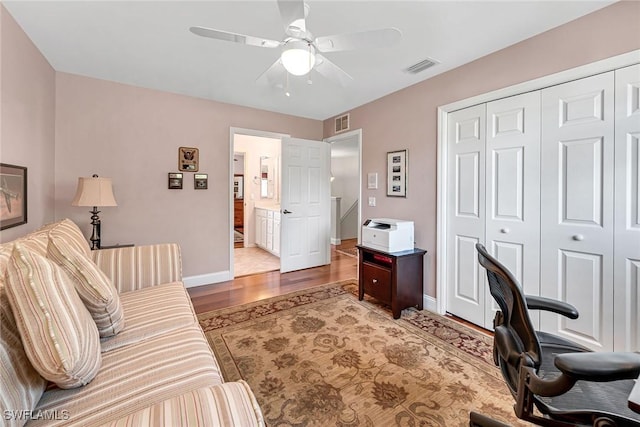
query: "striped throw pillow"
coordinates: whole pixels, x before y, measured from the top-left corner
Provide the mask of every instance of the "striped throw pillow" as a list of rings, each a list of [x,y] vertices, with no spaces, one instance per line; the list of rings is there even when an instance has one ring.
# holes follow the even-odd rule
[[[25,353],[18,329],[6,295],[6,288],[2,277],[0,277],[0,382],[0,417],[4,418],[4,425],[8,427],[21,427],[27,421],[14,417],[8,417],[4,411],[10,410],[23,411],[34,410],[47,385],[47,381],[41,377],[31,364]]]
[[[41,376],[64,389],[79,387],[88,383],[96,376],[101,364],[101,356],[98,330],[89,313],[80,299],[71,281],[59,266],[42,256],[27,250],[16,242],[8,263],[5,278],[8,299],[13,312],[26,354],[32,365]]]
[[[50,235],[47,251],[47,257],[61,267],[72,281],[80,298],[96,323],[100,337],[110,337],[116,335],[124,326],[124,316],[118,293],[107,276],[90,260],[71,246],[64,240],[54,235]]]

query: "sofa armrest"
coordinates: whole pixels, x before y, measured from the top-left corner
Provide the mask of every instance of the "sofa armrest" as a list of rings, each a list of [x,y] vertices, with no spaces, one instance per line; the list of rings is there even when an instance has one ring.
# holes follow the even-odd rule
[[[245,427],[256,426],[265,427],[263,415],[253,393],[246,382],[242,381],[229,382],[188,392],[140,410],[105,425],[112,427],[184,426],[191,425],[216,426],[240,426]]]
[[[179,244],[171,243],[169,244],[159,244],[96,250],[91,251],[92,258],[97,265],[112,281],[119,293],[126,292],[171,282],[182,281],[182,264]]]

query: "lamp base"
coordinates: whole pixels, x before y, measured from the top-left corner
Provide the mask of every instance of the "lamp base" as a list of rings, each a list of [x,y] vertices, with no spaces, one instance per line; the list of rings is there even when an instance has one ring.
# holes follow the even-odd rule
[[[100,212],[95,205],[90,212],[92,214],[91,219],[91,223],[93,227],[92,234],[90,239],[91,243],[91,249],[93,250],[100,249],[101,243],[100,233],[101,231],[101,223],[98,215]]]

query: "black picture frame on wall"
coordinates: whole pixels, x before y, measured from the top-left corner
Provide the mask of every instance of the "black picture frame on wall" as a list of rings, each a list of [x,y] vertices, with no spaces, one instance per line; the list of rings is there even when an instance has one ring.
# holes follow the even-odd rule
[[[168,173],[168,189],[182,189],[183,187],[183,174],[181,173]]]
[[[27,168],[22,166],[0,163],[0,230],[2,230],[27,223]]]
[[[198,173],[194,174],[194,189],[199,190],[206,190],[208,187],[208,174],[196,174]]]
[[[407,197],[407,179],[408,151],[406,149],[387,153],[387,197]]]

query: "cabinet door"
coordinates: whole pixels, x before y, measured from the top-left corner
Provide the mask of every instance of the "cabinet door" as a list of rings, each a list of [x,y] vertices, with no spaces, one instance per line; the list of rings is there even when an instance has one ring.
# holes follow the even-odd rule
[[[261,217],[260,220],[260,237],[259,235],[260,246],[264,248],[267,248],[267,218],[265,217]]]
[[[615,318],[615,337],[614,350],[619,351],[640,351],[640,187],[640,64],[615,71],[616,92],[615,153],[615,235],[614,248]]]
[[[266,245],[265,247],[270,251],[274,250],[273,249],[273,211],[268,211],[267,213],[266,226],[267,231],[266,232]]]
[[[262,209],[255,209],[256,225],[256,232],[255,241],[256,245],[265,248],[266,246],[266,234],[267,230],[266,225],[266,212]]]
[[[540,295],[539,259],[540,251],[540,90],[487,103],[486,206],[486,248],[512,272],[523,288],[525,294]],[[490,329],[496,312],[499,308],[490,294],[487,287],[487,304],[485,314],[485,327]],[[539,328],[539,312],[529,312],[534,326]]]
[[[572,303],[579,310],[580,318],[572,320],[550,313],[541,313],[541,329],[578,342],[595,350],[613,350],[613,244],[614,144],[613,93],[614,73],[610,72],[545,89],[542,93],[543,120],[541,218],[541,295]]]
[[[276,213],[274,214],[273,225],[273,246],[272,250],[274,254],[279,256],[280,250],[280,213]]]
[[[484,243],[485,239],[485,104],[454,112],[448,115],[448,179],[449,187],[447,195],[448,226],[447,235],[447,310],[453,314],[481,326],[485,326],[485,300],[486,290],[484,272],[477,260],[476,243]]]

